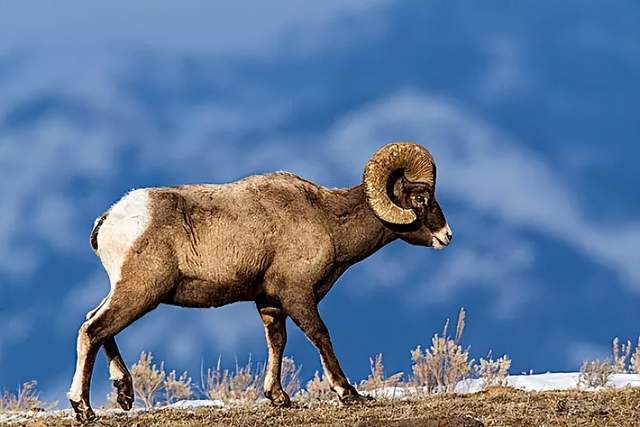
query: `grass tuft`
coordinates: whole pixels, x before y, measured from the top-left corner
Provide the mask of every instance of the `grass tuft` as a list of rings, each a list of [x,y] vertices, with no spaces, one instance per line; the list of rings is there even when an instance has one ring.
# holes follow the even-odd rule
[[[53,409],[57,406],[57,402],[55,402],[48,404],[40,400],[37,390],[37,381],[32,380],[21,384],[15,394],[5,390],[0,395],[0,413],[18,411],[49,410]]]

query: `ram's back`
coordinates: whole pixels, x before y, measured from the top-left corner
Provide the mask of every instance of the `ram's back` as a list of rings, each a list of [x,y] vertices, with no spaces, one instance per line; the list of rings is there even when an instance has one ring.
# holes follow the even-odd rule
[[[320,188],[291,174],[279,173],[249,177],[237,182],[219,185],[187,185],[178,187],[151,189],[153,202],[152,215],[157,229],[151,234],[167,238],[175,247],[182,275],[214,282],[245,283],[260,281],[268,268],[275,263],[313,260],[317,255],[319,244],[327,243],[329,239],[323,219],[324,215],[320,201]]]

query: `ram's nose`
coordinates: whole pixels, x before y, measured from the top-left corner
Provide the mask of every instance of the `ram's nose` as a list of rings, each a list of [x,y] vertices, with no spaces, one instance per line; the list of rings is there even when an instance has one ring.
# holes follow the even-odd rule
[[[442,249],[450,244],[451,240],[452,242],[453,235],[452,231],[448,224],[447,224],[439,230],[433,234],[434,240],[433,247],[437,249]]]

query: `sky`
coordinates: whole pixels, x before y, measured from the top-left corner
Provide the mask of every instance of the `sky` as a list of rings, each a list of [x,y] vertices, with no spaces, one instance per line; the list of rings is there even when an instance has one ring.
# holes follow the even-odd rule
[[[64,395],[73,373],[76,332],[86,312],[95,307],[109,290],[106,274],[87,243],[93,220],[131,188],[201,182],[221,183],[268,171],[288,170],[329,188],[359,185],[366,161],[377,148],[392,140],[414,140],[430,149],[438,164],[438,198],[456,236],[452,246],[441,252],[396,241],[346,272],[320,306],[340,361],[353,382],[367,377],[370,356],[383,352],[387,372],[410,371],[410,349],[429,345],[431,336],[463,306],[468,313],[464,340],[473,357],[508,354],[513,360],[511,372],[575,371],[584,359],[607,356],[613,336],[635,340],[640,334],[640,209],[638,164],[640,133],[637,102],[640,97],[640,4],[633,1],[498,2],[380,1],[271,2],[143,1],[129,2],[0,0],[0,325],[0,388],[15,389],[19,383],[37,378],[44,398],[66,404]],[[117,336],[125,360],[131,365],[142,350],[151,351],[170,367],[199,376],[200,366],[213,366],[220,354],[227,365],[266,358],[262,324],[251,302],[207,310],[160,307]],[[303,365],[302,375],[309,379],[320,366],[315,350],[291,323],[286,353]],[[103,356],[96,362],[92,399],[102,402],[110,387]]]

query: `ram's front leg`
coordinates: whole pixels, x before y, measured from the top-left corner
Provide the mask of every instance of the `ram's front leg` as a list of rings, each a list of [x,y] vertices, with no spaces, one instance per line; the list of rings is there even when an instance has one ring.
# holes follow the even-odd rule
[[[268,306],[258,303],[258,309],[265,328],[265,335],[268,347],[268,363],[265,374],[264,385],[264,395],[271,401],[273,405],[283,407],[290,406],[291,402],[289,397],[283,389],[281,383],[281,375],[282,359],[287,337],[286,332],[286,316],[282,309],[276,307]]]
[[[297,298],[292,301],[282,302],[288,314],[305,335],[314,345],[318,349],[326,378],[329,380],[332,390],[336,392],[343,403],[351,403],[362,400],[369,399],[359,395],[356,390],[348,381],[341,368],[333,350],[329,332],[319,314],[316,302],[310,294],[308,298]]]

